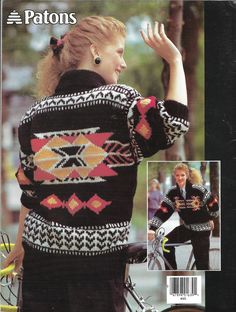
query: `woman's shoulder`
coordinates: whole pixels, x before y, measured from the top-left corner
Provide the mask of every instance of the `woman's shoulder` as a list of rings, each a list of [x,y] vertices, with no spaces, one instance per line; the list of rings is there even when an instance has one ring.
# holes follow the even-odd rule
[[[128,85],[124,84],[110,84],[103,86],[98,88],[98,89],[103,90],[109,90],[124,94],[125,95],[131,97],[137,97],[141,96],[139,92],[134,88]]]
[[[44,98],[42,99],[37,99],[39,100],[33,99],[32,98],[32,103],[26,111],[22,116],[20,121],[19,126],[21,126],[21,125],[26,123],[30,121],[32,116],[33,116],[35,111],[36,111],[38,106],[39,106],[41,102]]]
[[[177,192],[177,188],[178,189],[176,185],[172,185],[174,186],[171,186],[168,190],[166,195],[169,196],[173,195]]]
[[[201,184],[192,184],[192,187],[193,189],[198,191],[202,193],[204,193],[208,190]]]

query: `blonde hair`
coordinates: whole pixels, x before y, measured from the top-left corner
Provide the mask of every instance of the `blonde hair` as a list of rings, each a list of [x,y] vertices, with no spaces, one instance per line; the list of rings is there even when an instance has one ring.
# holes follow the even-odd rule
[[[37,97],[41,97],[48,96],[53,94],[58,83],[61,75],[68,70],[77,68],[82,57],[92,43],[100,45],[103,44],[103,45],[107,44],[118,35],[125,37],[126,33],[126,28],[124,24],[116,19],[109,16],[105,17],[101,16],[92,16],[81,19],[62,39],[63,43],[63,47],[57,55],[50,49],[44,58],[39,63],[37,69],[37,90],[36,88]]]
[[[153,178],[152,180],[151,178],[150,184],[155,183],[156,185],[156,187],[159,191],[160,189],[160,185],[159,181],[155,178]]]
[[[203,181],[200,171],[194,168],[190,168],[190,172],[189,179],[192,184],[203,184]]]
[[[186,164],[182,163],[178,163],[174,168],[173,173],[176,174],[174,173],[178,170],[183,170],[185,172],[188,179],[192,184],[202,184],[203,182],[203,180],[200,171],[194,168],[189,168]]]
[[[190,175],[189,170],[189,168],[186,164],[182,163],[177,164],[174,168],[173,173],[176,174],[174,173],[178,170],[183,170],[186,174],[186,175],[188,179]]]

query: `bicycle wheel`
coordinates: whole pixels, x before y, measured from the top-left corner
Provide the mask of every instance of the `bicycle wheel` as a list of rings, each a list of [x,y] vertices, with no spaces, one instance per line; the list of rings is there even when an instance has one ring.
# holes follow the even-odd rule
[[[205,308],[203,306],[193,305],[185,305],[180,306],[176,305],[177,306],[173,306],[162,311],[163,312],[169,312],[173,311],[178,312],[200,312],[205,311]]]
[[[211,248],[209,251],[209,270],[219,270],[220,268],[220,249],[218,248]],[[196,263],[194,262],[191,268],[191,270],[195,270],[197,269],[196,267]]]
[[[210,248],[209,254],[210,266],[210,270],[219,270],[220,268],[220,249],[218,248],[212,248],[211,250]]]
[[[161,264],[159,260],[153,256],[151,256],[148,262],[148,270],[162,270]]]

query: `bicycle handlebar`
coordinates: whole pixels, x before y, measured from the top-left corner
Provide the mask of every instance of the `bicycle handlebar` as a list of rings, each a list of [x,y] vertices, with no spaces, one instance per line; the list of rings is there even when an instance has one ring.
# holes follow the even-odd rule
[[[164,237],[162,241],[162,250],[167,253],[171,253],[169,252],[171,251],[165,248],[165,244],[167,243],[168,239],[167,237]]]
[[[16,306],[10,306],[4,305],[0,305],[0,309],[2,309],[0,311],[5,312],[17,312],[18,307]]]
[[[13,273],[13,272],[15,268],[15,264],[13,263],[10,264],[10,265],[5,268],[0,270],[0,277],[6,276],[12,273]],[[14,245],[13,243],[7,244],[1,243],[0,246],[0,250],[2,251],[6,250],[6,246],[11,250]]]
[[[13,273],[13,272],[15,268],[15,264],[13,263],[12,263],[10,265],[5,268],[0,270],[0,277],[6,276],[12,273]]]

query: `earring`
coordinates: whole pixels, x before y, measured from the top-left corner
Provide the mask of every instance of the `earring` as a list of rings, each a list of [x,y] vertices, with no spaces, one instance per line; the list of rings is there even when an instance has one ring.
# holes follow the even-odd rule
[[[97,64],[97,65],[101,63],[101,59],[98,55],[94,60],[95,64]]]

